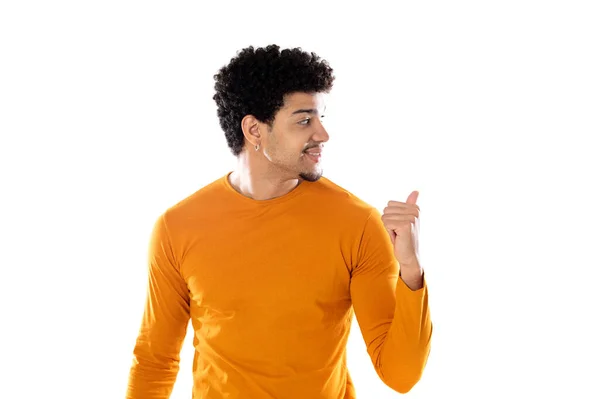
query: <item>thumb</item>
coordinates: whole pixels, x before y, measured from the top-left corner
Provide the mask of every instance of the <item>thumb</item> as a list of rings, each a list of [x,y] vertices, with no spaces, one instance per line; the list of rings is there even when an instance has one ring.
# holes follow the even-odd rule
[[[413,191],[409,196],[406,202],[408,204],[416,204],[418,196],[419,196],[419,192],[417,191]]]

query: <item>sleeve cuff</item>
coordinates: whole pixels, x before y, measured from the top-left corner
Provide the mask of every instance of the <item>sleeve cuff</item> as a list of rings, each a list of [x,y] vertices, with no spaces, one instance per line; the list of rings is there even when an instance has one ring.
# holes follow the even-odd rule
[[[414,291],[409,287],[399,275],[397,284],[396,291],[397,296],[401,296],[409,298],[414,298],[416,301],[424,296],[427,289],[426,277],[424,271],[423,276],[423,283],[422,287]]]

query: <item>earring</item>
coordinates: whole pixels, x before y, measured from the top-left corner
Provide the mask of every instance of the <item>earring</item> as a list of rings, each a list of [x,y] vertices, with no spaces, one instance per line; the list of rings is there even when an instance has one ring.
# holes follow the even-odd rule
[[[259,144],[256,144],[254,147],[256,152],[257,151],[259,150]]]

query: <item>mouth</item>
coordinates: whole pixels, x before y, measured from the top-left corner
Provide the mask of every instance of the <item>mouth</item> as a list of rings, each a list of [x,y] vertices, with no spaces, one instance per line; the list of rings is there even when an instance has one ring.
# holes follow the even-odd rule
[[[319,162],[321,158],[321,149],[314,148],[312,149],[304,150],[303,155],[310,160],[315,163]]]

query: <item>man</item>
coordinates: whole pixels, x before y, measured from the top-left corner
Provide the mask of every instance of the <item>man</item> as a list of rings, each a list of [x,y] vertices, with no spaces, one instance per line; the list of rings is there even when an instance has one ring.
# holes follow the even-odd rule
[[[329,136],[322,123],[324,96],[331,91],[334,79],[332,68],[315,54],[271,45],[264,48],[245,48],[215,75],[217,112],[230,149],[238,159],[237,168],[166,210],[155,223],[149,250],[149,286],[144,316],[134,352],[127,395],[130,399],[169,398],[179,369],[179,354],[190,317],[194,328],[193,397],[197,399],[250,399],[257,398],[348,399],[357,398],[346,364],[346,345],[354,313],[380,380],[399,393],[406,393],[419,381],[429,354],[432,330],[424,275],[418,257],[418,192],[411,193],[406,202],[390,201],[382,216],[372,207],[321,175],[320,160],[323,147]]]

